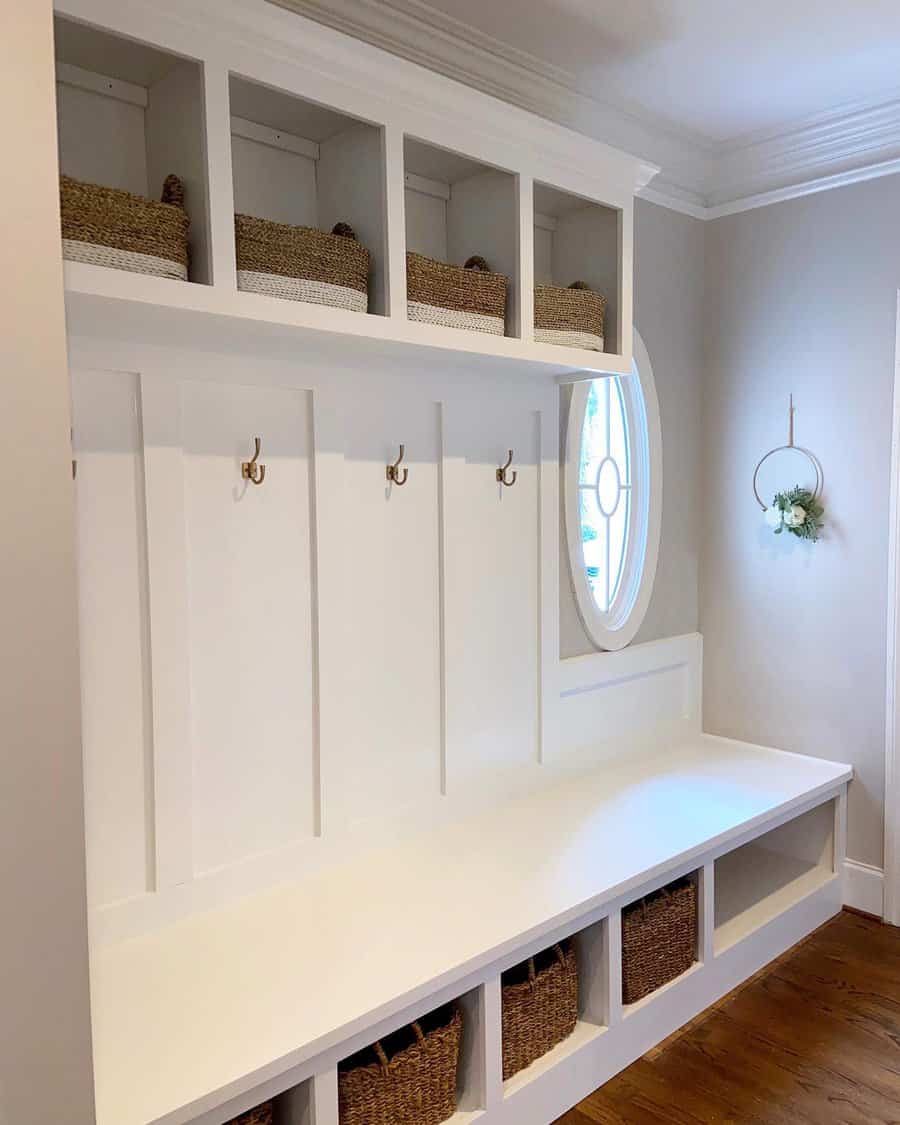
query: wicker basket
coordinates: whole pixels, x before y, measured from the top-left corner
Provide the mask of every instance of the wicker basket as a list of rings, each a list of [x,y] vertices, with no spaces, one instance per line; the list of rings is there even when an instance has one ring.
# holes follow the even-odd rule
[[[697,933],[697,901],[696,884],[693,878],[687,877],[671,884],[624,909],[622,913],[622,969],[623,1003],[632,1004],[688,970],[695,960]]]
[[[604,351],[604,319],[606,298],[594,292],[584,282],[574,282],[569,288],[563,288],[547,285],[535,285],[535,341],[599,351]]]
[[[578,1011],[578,975],[574,946],[570,942],[554,947],[503,974],[501,986],[503,1080],[507,1079],[532,1063],[570,1035],[575,1029]]]
[[[236,213],[235,220],[237,283],[238,289],[299,301],[341,308],[362,313],[368,312],[369,251],[357,241],[353,228],[339,222],[330,234],[311,228],[280,223]]]
[[[437,1125],[453,1115],[457,1107],[457,1069],[462,1030],[462,1014],[456,1006],[446,1006],[340,1063],[338,1075],[339,1114],[340,1125]]]
[[[477,256],[470,257],[463,267],[449,265],[416,253],[407,252],[407,307],[409,320],[500,335],[504,335],[508,281],[504,275],[491,272],[485,260]]]
[[[273,1103],[269,1101],[258,1106],[250,1110],[229,1122],[227,1125],[272,1125],[273,1121]]]
[[[60,176],[60,190],[63,258],[145,274],[188,280],[188,238],[189,220],[184,208],[184,191],[180,180],[170,174],[163,185],[162,202],[158,203],[126,191],[82,182],[66,176]]]

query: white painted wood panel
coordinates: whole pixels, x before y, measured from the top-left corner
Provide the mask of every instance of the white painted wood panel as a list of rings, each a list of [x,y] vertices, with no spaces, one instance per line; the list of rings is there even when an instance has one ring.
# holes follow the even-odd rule
[[[181,387],[191,688],[194,871],[205,872],[313,835],[315,815],[310,516],[310,411],[307,391],[185,381]],[[267,478],[259,488],[241,478],[241,461],[251,457],[253,436],[260,435]]]
[[[352,125],[321,143],[317,172],[319,195],[319,224],[322,230],[331,231],[337,222],[349,223],[370,255],[369,292],[369,311],[383,315],[386,310],[386,263],[387,248],[384,138],[382,130],[366,125]]]
[[[534,226],[534,283],[540,285],[553,284],[552,255],[553,233],[549,230]]]
[[[375,819],[390,822],[404,810],[432,800],[440,794],[441,760],[441,648],[439,582],[440,456],[440,406],[436,402],[358,380],[340,404],[344,444],[343,489],[339,495],[341,534],[344,635],[342,681],[345,714],[342,740],[329,745],[325,789],[325,823],[340,828],[354,822]],[[388,483],[384,466],[398,457],[400,443],[405,445],[406,484],[399,486]]]
[[[236,212],[279,222],[315,227],[319,224],[316,195],[316,162],[307,157],[232,134],[232,163],[234,182],[234,207]]]
[[[148,183],[144,120],[145,110],[139,106],[100,94],[57,83],[58,146],[61,172],[77,179],[147,195]]]
[[[493,271],[503,274],[509,279],[506,335],[516,335],[518,292],[518,223],[516,177],[503,172],[489,170],[453,184],[447,206],[447,246],[450,262],[461,265],[473,255],[483,256]]]
[[[73,452],[77,462],[76,478],[80,640],[86,833],[89,903],[95,905],[141,895],[152,887],[154,859],[153,849],[152,748],[145,502],[139,389],[137,375],[77,370],[72,374]]]
[[[539,591],[540,523],[540,414],[512,401],[492,400],[484,395],[475,411],[448,406],[444,416],[444,520],[447,756],[447,789],[454,794],[468,787],[498,784],[539,762],[540,748],[541,603]],[[512,447],[517,481],[511,488],[496,481],[496,469],[505,462]]]
[[[190,218],[189,241],[189,267],[191,281],[206,283],[212,281],[207,163],[204,139],[205,118],[203,73],[201,67],[194,62],[182,61],[149,87],[146,114],[148,197],[160,200],[164,179],[172,172],[182,181],[185,193],[185,208]]]
[[[406,249],[444,262],[448,262],[447,229],[447,205],[444,199],[408,188],[404,192],[405,197]]]

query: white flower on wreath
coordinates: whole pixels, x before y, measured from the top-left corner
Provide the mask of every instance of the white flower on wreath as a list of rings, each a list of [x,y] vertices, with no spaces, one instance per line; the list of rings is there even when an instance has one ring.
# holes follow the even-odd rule
[[[794,503],[789,510],[784,513],[784,518],[785,524],[789,527],[799,527],[803,525],[807,516],[806,510],[800,505]]]
[[[771,528],[776,529],[781,526],[784,514],[778,506],[774,505],[765,510],[764,517],[765,521]]]

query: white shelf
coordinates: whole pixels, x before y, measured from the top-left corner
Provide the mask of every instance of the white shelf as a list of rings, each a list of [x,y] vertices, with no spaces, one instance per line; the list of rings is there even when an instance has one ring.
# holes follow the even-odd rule
[[[185,283],[75,262],[65,262],[67,325],[70,336],[160,345],[257,356],[294,357],[301,346],[304,354],[343,360],[377,357],[414,368],[427,361],[431,368],[481,370],[530,379],[546,378],[569,382],[605,373],[626,373],[622,357],[410,322],[403,317],[368,315],[237,291],[230,287]]]
[[[634,899],[650,883],[696,867],[713,851],[809,803],[838,793],[852,775],[851,767],[702,736],[688,746],[571,781],[417,839],[416,846],[390,849],[356,863],[177,922],[155,933],[94,950],[91,965],[98,1125],[180,1125],[290,1069],[314,1065],[317,1057],[416,1005],[427,1011],[435,997],[460,995],[490,977],[497,962],[523,948],[594,922],[599,915]],[[660,994],[664,1009],[669,996],[686,996],[684,989]],[[390,880],[371,878],[378,869],[393,872]],[[637,1014],[619,1027],[640,1023]]]
[[[715,952],[719,954],[742,940],[804,898],[837,878],[831,867],[771,851],[760,845],[751,844],[721,857],[715,864],[716,901]]]

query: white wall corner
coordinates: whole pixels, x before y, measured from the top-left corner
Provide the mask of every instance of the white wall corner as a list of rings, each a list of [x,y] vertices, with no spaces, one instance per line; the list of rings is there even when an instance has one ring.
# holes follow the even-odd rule
[[[883,869],[848,859],[844,861],[843,880],[843,889],[844,905],[880,918],[883,914],[884,890],[884,874]]]

